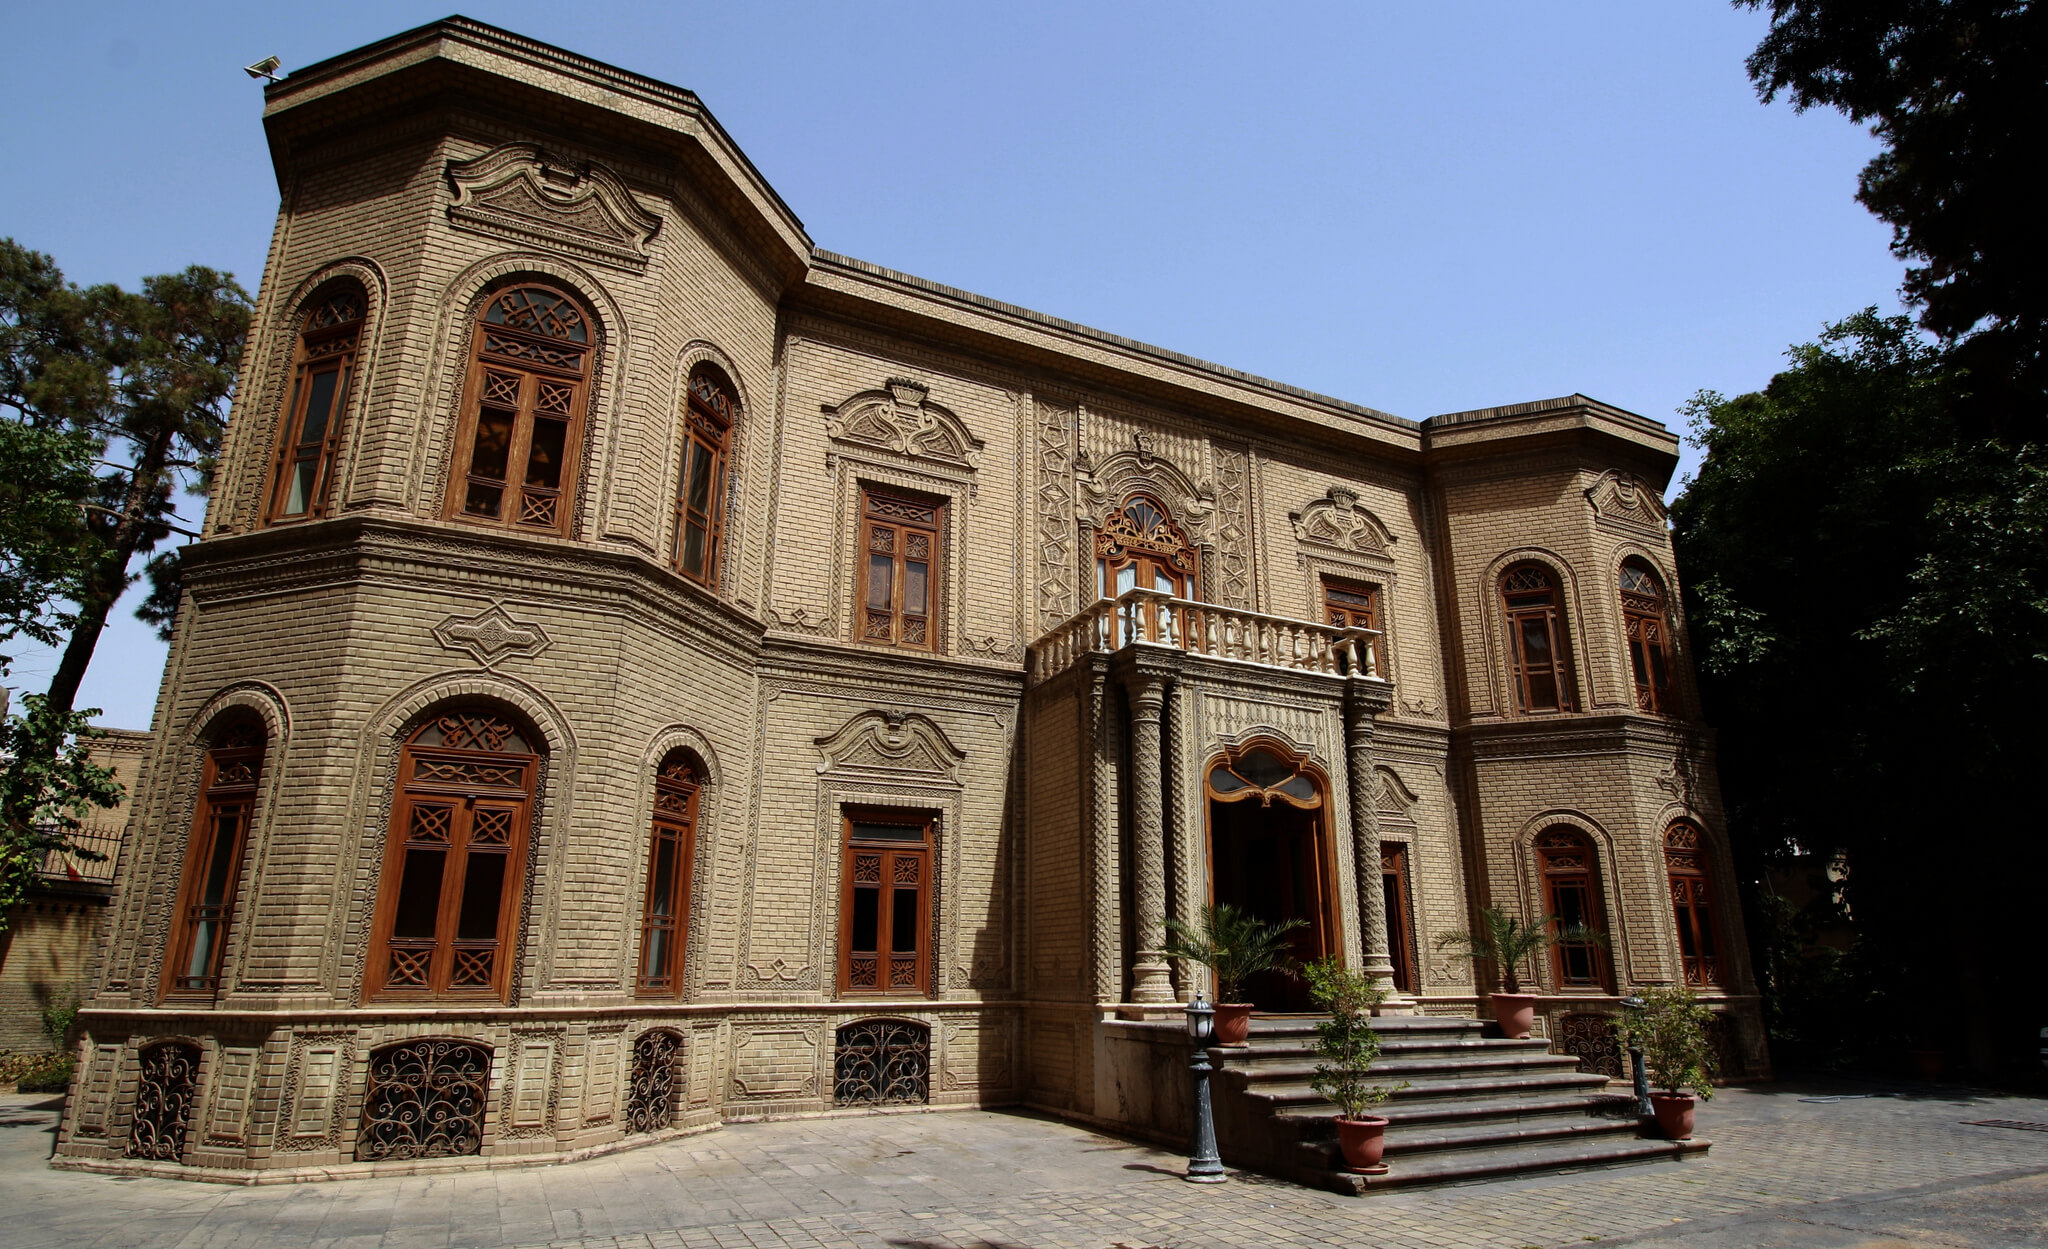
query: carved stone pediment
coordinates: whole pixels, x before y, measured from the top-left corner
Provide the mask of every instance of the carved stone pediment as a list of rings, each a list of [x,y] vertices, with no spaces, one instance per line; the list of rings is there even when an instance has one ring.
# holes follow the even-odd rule
[[[1389,556],[1395,539],[1385,525],[1370,511],[1358,503],[1357,493],[1340,486],[1330,488],[1325,498],[1310,503],[1289,516],[1299,541],[1359,554]]]
[[[1645,480],[1633,474],[1609,469],[1585,494],[1598,520],[1616,522],[1661,534],[1666,531],[1666,511],[1661,495]]]
[[[1099,526],[1132,495],[1146,494],[1165,506],[1171,515],[1198,542],[1205,540],[1216,509],[1216,494],[1211,486],[1196,483],[1186,472],[1166,458],[1153,454],[1142,435],[1134,436],[1134,449],[1112,454],[1095,463],[1081,464],[1079,508],[1084,519]]]
[[[647,244],[662,224],[660,218],[641,207],[625,184],[607,168],[595,163],[572,165],[552,157],[532,143],[505,144],[474,160],[450,163],[447,171],[456,195],[447,210],[451,222],[458,227],[640,273],[648,263]]]
[[[892,378],[880,389],[861,392],[836,405],[824,406],[828,419],[828,434],[833,440],[881,449],[915,460],[926,460],[956,468],[975,469],[983,445],[954,413],[928,400],[929,387],[908,379]]]
[[[539,654],[551,644],[550,637],[539,624],[517,621],[499,605],[494,604],[473,617],[449,616],[433,629],[433,635],[444,648],[469,652],[482,666],[488,667],[505,657],[531,657]]]
[[[1376,802],[1376,809],[1380,814],[1404,818],[1412,818],[1412,810],[1419,800],[1417,795],[1408,787],[1392,769],[1379,766],[1376,770],[1379,780],[1379,791]]]
[[[814,740],[823,758],[816,768],[817,772],[865,772],[914,775],[957,782],[957,768],[965,756],[930,718],[914,713],[890,713],[871,711],[860,713],[832,734]]]

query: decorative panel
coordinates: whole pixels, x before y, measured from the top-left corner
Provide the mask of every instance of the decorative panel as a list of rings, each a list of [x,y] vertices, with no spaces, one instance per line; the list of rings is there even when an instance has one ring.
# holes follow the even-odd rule
[[[609,1123],[613,1117],[617,1099],[619,1046],[621,1039],[619,1030],[607,1029],[590,1033],[587,1051],[587,1072],[584,1083],[584,1124],[599,1125]]]
[[[817,1036],[808,1028],[796,1026],[757,1025],[735,1027],[732,1081],[734,1096],[747,1099],[813,1096],[817,1094]]]
[[[100,1045],[92,1048],[83,1098],[77,1117],[77,1133],[83,1136],[104,1137],[107,1133],[107,1121],[113,1085],[121,1060],[121,1047],[113,1045]]]
[[[340,1049],[331,1046],[307,1050],[301,1058],[297,1094],[292,1112],[292,1133],[297,1136],[317,1136],[326,1134],[331,1120],[341,1056]]]
[[[677,1032],[658,1028],[642,1034],[634,1043],[627,1111],[627,1130],[637,1133],[656,1132],[672,1126],[675,1116],[677,1063],[683,1040]]]

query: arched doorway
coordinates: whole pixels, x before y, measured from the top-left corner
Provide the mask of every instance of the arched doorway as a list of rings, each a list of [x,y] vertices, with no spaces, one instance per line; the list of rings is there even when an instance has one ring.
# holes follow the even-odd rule
[[[1300,918],[1304,923],[1289,934],[1291,958],[1306,962],[1336,954],[1343,948],[1336,901],[1335,861],[1330,847],[1325,782],[1279,743],[1259,742],[1229,752],[1210,767],[1205,783],[1209,818],[1211,895],[1213,903],[1229,904],[1268,923]],[[1273,971],[1250,979],[1243,996],[1263,1011],[1293,1012],[1311,1009],[1304,983],[1297,978]]]

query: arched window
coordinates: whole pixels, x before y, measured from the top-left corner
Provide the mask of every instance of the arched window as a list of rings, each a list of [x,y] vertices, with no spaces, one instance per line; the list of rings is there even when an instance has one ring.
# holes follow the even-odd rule
[[[1134,587],[1168,592],[1179,598],[1196,597],[1197,559],[1192,546],[1165,506],[1149,496],[1140,494],[1131,496],[1099,529],[1096,536],[1099,595],[1113,598]]]
[[[280,424],[268,519],[274,523],[324,516],[331,491],[331,478],[363,323],[365,301],[359,289],[338,290],[319,299],[307,318],[297,346],[294,377]]]
[[[432,716],[412,734],[402,751],[366,983],[368,994],[388,997],[439,995],[506,1000],[509,989],[519,898],[524,880],[528,829],[539,758],[520,730],[502,715],[487,709],[463,709]]]
[[[1664,588],[1648,564],[1637,557],[1622,562],[1619,571],[1619,590],[1632,671],[1636,709],[1655,714],[1669,714],[1675,709],[1670,684],[1670,633]]]
[[[211,993],[219,988],[223,953],[233,913],[265,752],[265,734],[260,724],[242,719],[219,729],[205,760],[177,913],[178,924],[171,948],[169,991],[173,993]]]
[[[1555,918],[1559,932],[1580,928],[1598,933],[1604,931],[1595,849],[1584,831],[1562,826],[1540,833],[1535,845],[1544,893],[1545,910]],[[1559,940],[1551,946],[1552,967],[1559,987],[1600,987],[1604,982],[1604,963],[1599,942],[1589,939]]]
[[[1518,708],[1524,712],[1569,711],[1572,707],[1572,685],[1568,660],[1569,649],[1560,591],[1554,574],[1541,564],[1525,563],[1510,568],[1501,579],[1501,590],[1508,637],[1510,673]]]
[[[1672,823],[1665,836],[1665,858],[1685,977],[1688,984],[1707,985],[1719,983],[1718,947],[1701,829],[1686,820]]]
[[[683,575],[706,586],[716,587],[721,539],[727,451],[731,428],[740,408],[732,385],[715,366],[702,362],[691,371],[685,408],[686,445],[677,488],[675,566]]]
[[[643,912],[640,965],[636,988],[643,995],[672,995],[682,984],[683,956],[688,933],[689,905],[699,796],[703,774],[686,750],[670,751],[657,771]]]
[[[449,516],[523,531],[559,535],[568,531],[593,350],[589,317],[565,294],[543,286],[523,285],[500,291],[488,300],[474,328],[470,368],[446,507]]]

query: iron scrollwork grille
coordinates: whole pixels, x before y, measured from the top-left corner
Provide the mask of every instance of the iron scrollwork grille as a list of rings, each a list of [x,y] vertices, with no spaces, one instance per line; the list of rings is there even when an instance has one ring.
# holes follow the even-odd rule
[[[1619,1040],[1612,1018],[1604,1014],[1575,1013],[1565,1015],[1561,1022],[1559,1044],[1563,1053],[1577,1057],[1581,1072],[1619,1078],[1624,1076]]]
[[[444,1040],[425,1040],[388,1047],[372,1055],[357,1153],[358,1161],[476,1155],[481,1150],[482,1124],[488,1097],[491,1050],[480,1045]]]
[[[869,1020],[848,1024],[837,1030],[834,1101],[839,1105],[874,1105],[921,1104],[929,1102],[929,1029],[920,1024],[891,1020]]]
[[[142,1050],[140,1078],[129,1143],[126,1152],[128,1157],[178,1162],[182,1156],[193,1103],[200,1053],[197,1045],[169,1041]]]
[[[628,1131],[635,1133],[651,1133],[671,1127],[674,1120],[676,1067],[682,1039],[678,1033],[665,1030],[652,1030],[642,1035],[634,1044],[630,1073],[630,1086],[627,1109]]]

